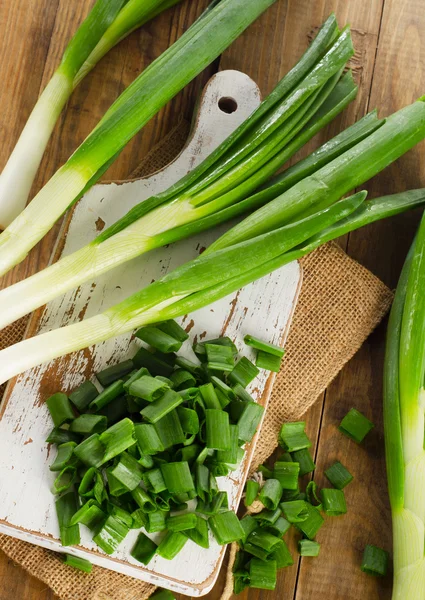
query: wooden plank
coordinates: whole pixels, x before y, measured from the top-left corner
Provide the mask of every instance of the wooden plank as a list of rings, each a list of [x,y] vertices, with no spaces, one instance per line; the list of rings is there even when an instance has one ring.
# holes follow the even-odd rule
[[[371,337],[327,392],[318,457],[318,485],[325,483],[320,475],[331,462],[341,459],[355,476],[355,481],[346,489],[350,515],[342,519],[333,519],[318,537],[323,544],[322,554],[317,560],[303,563],[296,597],[304,600],[337,597],[348,599],[361,597],[384,600],[391,598],[391,580],[366,577],[359,570],[362,552],[368,542],[391,550],[391,521],[386,486],[382,416],[382,376],[385,334],[384,324]],[[382,115],[386,115],[413,101],[423,93],[425,82],[425,51],[420,42],[420,34],[425,26],[425,16],[420,2],[390,2],[385,3],[370,102],[370,107],[379,106]],[[396,285],[399,272],[419,218],[417,212],[381,222],[350,235],[348,243],[349,254],[373,271],[392,287]],[[367,187],[371,197],[425,185],[425,176],[421,167],[425,157],[425,146],[423,143],[376,178]],[[344,438],[335,430],[338,422],[353,404],[375,421],[376,429],[360,448]]]

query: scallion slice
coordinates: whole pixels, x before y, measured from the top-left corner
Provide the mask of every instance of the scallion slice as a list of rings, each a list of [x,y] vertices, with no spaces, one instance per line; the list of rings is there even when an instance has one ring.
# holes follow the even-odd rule
[[[59,445],[64,444],[69,442],[73,442],[77,443],[81,440],[81,436],[74,434],[67,429],[61,428],[57,428],[55,427],[46,439],[46,443]]]
[[[102,409],[109,404],[118,397],[123,394],[124,390],[124,384],[123,380],[117,380],[104,389],[90,404],[89,409],[96,412]]]
[[[108,367],[101,371],[96,374],[96,376],[100,383],[104,388],[108,387],[117,380],[121,380],[127,375],[134,369],[133,360],[129,359],[121,363]]]
[[[183,548],[187,542],[188,538],[183,534],[179,532],[175,532],[169,531],[160,543],[156,551],[158,555],[167,560],[171,560],[175,558],[180,552]]]
[[[347,509],[345,497],[344,492],[341,490],[329,488],[325,488],[321,490],[321,495],[323,503],[323,508],[325,512],[329,516],[339,516],[347,513]]]
[[[149,533],[155,533],[163,531],[166,529],[166,515],[163,511],[159,510],[158,511],[149,513],[146,526],[146,531]]]
[[[206,520],[199,516],[197,516],[197,523],[195,528],[184,532],[184,535],[191,539],[195,543],[201,547],[207,549],[209,548],[209,543],[208,524]]]
[[[94,498],[100,506],[107,497],[104,482],[101,473],[96,468],[92,467],[85,472],[78,489],[78,494],[84,498]]]
[[[152,375],[169,377],[173,371],[173,366],[169,364],[169,363],[150,352],[145,348],[141,347],[133,358],[133,362],[137,368],[145,367]]]
[[[361,567],[362,571],[370,575],[377,576],[386,576],[388,569],[389,557],[389,553],[380,548],[373,545],[367,545],[364,550]]]
[[[113,458],[114,458],[126,450],[135,443],[134,424],[130,419],[126,418],[107,429],[107,430],[99,435],[99,441],[105,448],[105,453],[103,459],[103,463],[107,462]]]
[[[300,465],[296,462],[283,462],[279,461],[275,463],[273,473],[273,478],[279,481],[283,489],[288,490],[298,490],[298,479],[300,475]]]
[[[292,458],[294,462],[299,464],[299,476],[301,477],[309,473],[313,472],[316,466],[311,455],[309,450],[307,448],[303,448],[303,449],[292,452]]]
[[[299,522],[295,523],[296,527],[301,530],[306,537],[313,540],[324,523],[324,519],[319,510],[315,507],[311,505],[307,502],[305,502],[305,506],[307,514],[306,518]]]
[[[193,513],[185,513],[187,514],[171,516],[167,519],[166,524],[168,530],[174,532],[178,532],[191,530],[196,528],[198,521],[198,517]]]
[[[135,435],[137,443],[142,453],[149,455],[154,455],[165,450],[165,447],[160,438],[154,425],[145,423],[136,423],[134,427]]]
[[[236,514],[232,511],[227,511],[215,515],[209,518],[209,524],[215,538],[220,545],[225,545],[239,540],[244,537],[245,533]]]
[[[161,442],[165,449],[185,442],[185,435],[181,426],[177,411],[173,410],[155,423],[155,429]]]
[[[78,545],[80,542],[80,531],[78,525],[71,525],[72,518],[78,509],[77,495],[71,491],[61,496],[57,499],[55,504],[59,525],[61,543],[64,546]]]
[[[59,474],[56,478],[53,485],[52,491],[56,496],[70,489],[77,477],[77,468],[71,465],[67,465],[61,470]]]
[[[119,457],[118,461],[110,471],[114,478],[120,482],[128,491],[132,491],[139,486],[143,476],[143,470],[137,460],[127,452],[122,452]]]
[[[232,449],[232,444],[229,417],[228,413],[221,410],[212,409],[208,409],[205,411],[206,425],[206,444],[207,448],[217,450],[228,451]]]
[[[100,467],[104,462],[105,448],[103,444],[101,443],[99,434],[93,434],[74,448],[74,453],[81,462],[90,467]]]
[[[261,350],[259,350],[256,359],[256,366],[259,369],[264,369],[272,372],[279,373],[281,368],[282,359],[274,354],[270,354]]]
[[[182,342],[158,328],[153,326],[145,327],[138,330],[135,335],[140,339],[155,349],[166,354],[179,351],[182,345]]]
[[[352,408],[346,416],[344,417],[339,426],[339,430],[346,435],[358,443],[361,443],[365,437],[374,427],[373,423],[367,419],[364,415],[357,410]]]
[[[159,379],[147,375],[143,375],[135,380],[129,387],[129,392],[131,395],[151,403],[159,399],[169,390],[169,386]]]
[[[263,406],[254,402],[245,402],[243,404],[242,411],[237,423],[239,430],[239,438],[244,442],[251,442],[262,420],[265,410]]]
[[[280,503],[280,507],[284,514],[286,519],[292,524],[297,524],[301,523],[307,519],[309,515],[309,509],[307,503],[303,500],[294,500]]]
[[[281,498],[283,490],[281,483],[278,479],[268,479],[261,490],[259,495],[259,499],[268,510],[275,510],[278,508]]]
[[[154,424],[158,422],[175,409],[183,402],[183,397],[173,390],[168,389],[161,397],[142,409],[141,414],[145,419]]]
[[[149,371],[144,367],[142,367],[137,370],[136,370],[129,374],[129,376],[124,382],[124,389],[128,394],[130,386],[134,383],[134,382],[140,378],[145,375],[149,375]]]
[[[247,507],[251,506],[256,499],[257,499],[259,491],[260,491],[260,484],[256,481],[252,480],[248,480],[246,484],[246,489],[245,504]]]
[[[265,352],[276,356],[282,358],[285,352],[283,348],[261,340],[251,335],[245,335],[244,340],[245,344],[251,347]]]
[[[187,389],[188,388],[195,387],[196,383],[196,379],[194,375],[188,371],[182,369],[178,369],[171,374],[170,378],[174,386],[175,390]]]
[[[332,485],[336,488],[340,490],[344,489],[354,479],[350,472],[339,462],[337,461],[330,467],[324,472],[326,476]]]
[[[106,516],[103,510],[102,510],[94,499],[89,499],[73,516],[70,523],[72,527],[72,525],[82,524],[92,530],[94,529],[102,522],[106,519]]]
[[[155,502],[152,499],[148,492],[146,492],[142,487],[136,487],[131,493],[132,497],[140,509],[145,513],[155,512],[157,509]]]
[[[110,555],[114,553],[125,538],[129,532],[129,527],[114,516],[110,515],[106,519],[98,528],[92,540],[107,554]]]
[[[245,388],[257,377],[259,373],[259,369],[248,359],[246,357],[242,357],[237,363],[233,369],[228,376],[228,380],[234,385],[238,384]]]
[[[166,463],[161,465],[161,471],[168,491],[173,494],[179,494],[194,491],[195,487],[189,465],[187,462],[175,462],[173,463]]]
[[[94,433],[101,433],[107,429],[107,417],[99,415],[83,414],[73,420],[70,425],[70,431],[76,433],[83,435],[90,435]]]
[[[54,461],[50,466],[50,470],[54,472],[62,470],[65,466],[67,466],[71,459],[72,458],[74,449],[77,445],[75,442],[66,442],[66,443],[59,445],[57,455]]]
[[[249,587],[254,588],[274,591],[277,583],[277,565],[275,561],[265,562],[256,558],[254,558],[250,561],[249,566],[250,582]]]
[[[63,561],[66,565],[89,574],[92,572],[93,565],[87,560],[82,558],[66,554]]]
[[[69,395],[70,400],[80,413],[84,411],[98,395],[99,393],[95,385],[90,381],[86,380]]]
[[[157,548],[157,544],[149,538],[142,532],[140,532],[135,545],[131,551],[131,556],[136,560],[144,565],[148,565],[156,553]]]
[[[59,427],[65,423],[71,422],[75,417],[73,410],[67,395],[63,393],[59,392],[49,397],[46,401],[46,404],[52,418],[55,427]]]
[[[294,422],[292,423],[284,423],[280,431],[279,440],[280,445],[287,451],[292,452],[306,448],[310,448],[312,444],[311,443],[305,432],[305,422]]]
[[[273,523],[267,525],[266,530],[278,537],[282,538],[284,534],[288,532],[291,526],[291,525],[284,517],[280,517]]]
[[[298,542],[298,546],[299,554],[304,557],[318,557],[320,550],[320,544],[315,541],[303,539]]]

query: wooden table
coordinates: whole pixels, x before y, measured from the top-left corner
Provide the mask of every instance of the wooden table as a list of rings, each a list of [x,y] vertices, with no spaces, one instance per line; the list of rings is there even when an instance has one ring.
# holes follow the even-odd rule
[[[247,72],[266,94],[303,52],[311,36],[332,10],[341,24],[351,23],[356,51],[351,67],[360,86],[358,98],[331,127],[332,131],[340,130],[376,106],[384,116],[425,94],[425,0],[278,0],[265,16],[256,23],[209,69],[154,118],[126,148],[108,174],[108,178],[123,178],[135,168],[140,160],[177,122],[181,115],[190,116],[198,94],[208,77],[217,69],[234,68]],[[318,559],[304,559],[280,573],[278,589],[275,593],[252,591],[242,595],[242,599],[347,600],[361,598],[385,600],[391,598],[391,580],[367,577],[359,569],[363,547],[369,542],[390,549],[391,543],[390,515],[386,492],[382,419],[382,371],[385,325],[381,325],[307,414],[308,431],[315,444],[318,484],[324,483],[322,472],[332,460],[339,459],[355,474],[355,482],[347,490],[349,513],[346,517],[329,519],[320,534],[321,554]],[[91,4],[85,0],[1,0],[0,5],[0,134],[0,170],[4,164],[39,93],[52,73],[66,41]],[[39,188],[85,137],[112,101],[136,75],[180,35],[207,4],[208,0],[187,0],[120,44],[79,87],[59,123],[42,164],[35,188]],[[340,242],[349,254],[394,287],[419,217],[416,212],[379,223],[352,234]],[[366,186],[372,196],[425,186],[425,147],[423,143]],[[52,592],[0,555],[0,600],[54,600]],[[335,425],[353,405],[367,414],[376,423],[376,429],[361,447],[355,446],[336,432]],[[46,264],[57,228],[31,253],[28,260],[6,277],[5,284],[23,277]],[[219,586],[208,598],[219,598]]]

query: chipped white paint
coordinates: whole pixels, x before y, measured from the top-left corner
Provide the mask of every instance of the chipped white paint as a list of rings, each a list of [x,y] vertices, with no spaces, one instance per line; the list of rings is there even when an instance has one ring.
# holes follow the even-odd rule
[[[63,551],[58,540],[58,530],[51,488],[53,477],[48,468],[53,458],[44,441],[51,428],[48,412],[42,402],[51,393],[60,389],[68,391],[102,368],[134,354],[138,343],[126,335],[34,369],[24,374],[9,386],[0,417],[0,532],[58,551]],[[73,215],[62,254],[71,253],[95,237],[100,223],[111,224],[135,204],[168,187],[204,158],[253,111],[260,99],[258,88],[246,75],[235,71],[225,71],[215,76],[207,87],[201,102],[196,128],[188,145],[176,161],[150,178],[119,184],[96,185],[80,202]],[[237,293],[181,319],[183,326],[190,328],[191,338],[228,334],[249,357],[242,340],[246,333],[260,332],[264,338],[276,343],[285,338],[296,299],[301,277],[298,264],[294,263],[244,288]],[[36,327],[39,332],[62,326],[93,315],[116,303],[146,284],[193,257],[220,234],[218,229],[134,260],[104,276],[49,304]],[[199,596],[206,594],[215,583],[224,555],[224,549],[217,545],[212,536],[210,550],[204,550],[189,541],[179,556],[171,563],[157,556],[148,567],[142,567],[128,555],[138,534],[133,530],[114,557],[108,557],[96,549],[83,526],[81,547],[66,551],[90,560],[96,564],[188,595]],[[219,479],[220,488],[228,491],[232,508],[237,508],[255,444],[254,440],[238,470],[229,477]],[[263,404],[267,403],[275,376],[263,372],[251,389],[253,396]],[[235,98],[238,110],[231,114],[223,113],[218,106],[218,100],[223,97]],[[183,350],[190,357],[191,351],[188,341]]]

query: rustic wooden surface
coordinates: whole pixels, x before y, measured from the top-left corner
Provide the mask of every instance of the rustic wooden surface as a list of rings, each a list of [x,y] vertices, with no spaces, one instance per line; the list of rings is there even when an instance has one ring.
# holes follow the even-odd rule
[[[425,94],[425,47],[422,40],[425,29],[425,0],[294,0],[278,0],[265,16],[247,31],[221,59],[174,100],[129,144],[109,173],[109,178],[124,178],[147,152],[183,116],[189,117],[197,95],[209,74],[219,68],[238,68],[252,75],[266,94],[301,54],[312,34],[331,11],[335,11],[340,23],[351,23],[356,47],[352,67],[361,88],[358,98],[330,129],[335,131],[377,106],[383,116]],[[362,597],[372,600],[390,600],[391,582],[387,579],[375,579],[362,574],[359,569],[362,551],[368,542],[390,549],[391,544],[390,515],[386,496],[381,401],[381,381],[385,325],[381,325],[307,415],[309,433],[315,441],[318,485],[324,483],[322,473],[328,464],[339,458],[355,475],[355,482],[346,490],[350,513],[345,517],[328,520],[319,535],[323,551],[318,559],[304,559],[280,574],[276,593],[249,591],[240,600],[267,600],[289,598],[296,600],[352,600]],[[0,165],[1,169],[40,90],[52,72],[64,45],[76,23],[87,11],[90,3],[84,0],[1,0],[0,5],[0,136]],[[124,42],[106,57],[75,93],[55,132],[35,186],[39,187],[82,140],[118,93],[178,36],[208,2],[204,0],[185,0],[182,5],[166,13]],[[395,287],[402,262],[418,221],[418,212],[379,223],[351,235],[341,242],[350,255],[369,268],[390,286]],[[425,147],[423,143],[367,185],[371,196],[425,186]],[[45,587],[0,555],[0,600],[54,600],[54,595]],[[353,404],[375,421],[376,428],[363,446],[357,447],[337,434],[335,426]],[[7,277],[5,283],[18,279],[47,263],[55,230],[31,254],[30,258]],[[208,600],[217,600],[221,594],[219,584]]]

